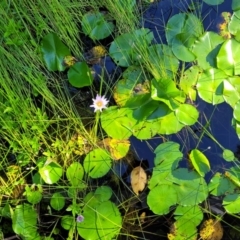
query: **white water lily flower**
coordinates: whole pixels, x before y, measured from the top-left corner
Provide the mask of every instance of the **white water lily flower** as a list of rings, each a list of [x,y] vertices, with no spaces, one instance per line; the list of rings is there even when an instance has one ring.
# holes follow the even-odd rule
[[[89,106],[94,108],[94,112],[96,112],[98,110],[102,111],[103,108],[107,108],[107,105],[109,101],[104,97],[106,96],[101,96],[97,94],[96,98],[95,99],[91,99],[93,100],[93,104]]]

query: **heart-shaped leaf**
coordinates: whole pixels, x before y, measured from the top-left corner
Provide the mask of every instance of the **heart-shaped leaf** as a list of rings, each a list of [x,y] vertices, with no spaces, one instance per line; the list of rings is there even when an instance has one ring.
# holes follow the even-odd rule
[[[75,64],[69,69],[68,74],[68,79],[70,83],[72,86],[80,88],[85,86],[89,86],[91,85],[93,81],[93,77],[90,70],[88,66],[85,62],[78,62]]]
[[[112,160],[108,152],[102,149],[95,149],[87,154],[84,160],[83,166],[86,173],[88,173],[90,177],[94,178],[98,178],[104,176],[110,169],[112,164]]]
[[[64,58],[67,56],[71,55],[70,51],[62,42],[55,33],[48,33],[43,39],[41,43],[41,49],[45,63],[49,71],[64,71],[66,67],[63,63],[64,63]]]

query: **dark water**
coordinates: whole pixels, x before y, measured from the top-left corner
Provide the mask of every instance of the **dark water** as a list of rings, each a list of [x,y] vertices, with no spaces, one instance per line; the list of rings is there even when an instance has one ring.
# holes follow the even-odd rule
[[[197,102],[200,114],[199,121],[203,126],[206,122],[205,117],[211,120],[210,126],[208,130],[224,148],[226,148],[236,152],[239,140],[234,129],[232,128],[231,123],[233,112],[232,108],[225,103],[220,104],[216,106],[213,106],[199,99]],[[185,12],[189,10],[187,6],[191,1],[185,0],[163,0],[158,3],[153,4],[144,15],[144,27],[151,29],[153,31],[156,41],[160,43],[166,43],[164,27],[170,17],[180,12]],[[222,159],[222,149],[211,139],[205,135],[198,146],[199,150],[204,151],[204,153],[210,161],[212,173],[207,174],[206,178],[208,181],[215,171],[224,171],[224,168],[228,168],[232,165]],[[232,12],[231,7],[232,0],[225,0],[225,2],[218,6],[210,6],[204,3],[201,7],[201,17],[202,17],[205,30],[217,32],[217,25],[221,19],[220,15],[222,12],[227,11]],[[150,170],[154,166],[153,161],[154,155],[153,151],[163,140],[158,136],[153,139],[146,141],[140,141],[132,136],[131,141],[133,148],[136,152],[140,161],[144,160],[148,160]],[[190,132],[185,128],[179,133],[168,137],[168,139],[180,143],[185,159],[188,151],[196,147],[198,140],[194,138]],[[198,132],[197,130],[200,126],[192,126],[192,130],[196,130],[196,134],[200,136],[202,131]],[[181,165],[186,166],[186,161],[182,161]],[[200,1],[193,1],[195,3]]]

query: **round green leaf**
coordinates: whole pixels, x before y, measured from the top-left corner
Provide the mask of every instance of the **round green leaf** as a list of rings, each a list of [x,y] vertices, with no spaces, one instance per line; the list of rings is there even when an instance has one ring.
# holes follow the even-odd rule
[[[91,85],[93,81],[93,77],[90,70],[88,66],[85,62],[77,62],[70,68],[67,74],[68,74],[68,79],[70,83],[72,86],[80,88],[85,86],[89,86]]]
[[[220,44],[224,41],[223,37],[218,34],[214,32],[205,32],[204,35],[195,41],[192,51],[196,55],[198,64],[201,68],[205,70],[209,68],[216,68],[216,57],[218,53],[220,46]]]
[[[175,114],[178,120],[179,121],[183,124],[188,125],[192,125],[197,122],[199,115],[199,113],[195,107],[189,104],[183,104],[178,108],[176,109]]]
[[[71,55],[70,51],[61,41],[55,33],[48,33],[43,39],[41,43],[41,49],[45,63],[49,71],[55,71],[59,70],[60,71],[64,71],[66,67],[63,63],[64,63],[64,58],[67,56]]]
[[[120,108],[120,109],[114,106],[115,107],[110,107],[105,110],[101,115],[101,124],[103,128],[109,137],[111,137],[115,139],[128,139],[132,134],[132,129],[135,125],[137,122],[137,120],[133,118],[133,112],[131,109],[127,108]]]
[[[222,103],[224,101],[223,94],[223,82],[227,77],[227,75],[222,71],[218,69],[212,69],[205,70],[201,75],[198,81],[197,86],[198,93],[201,98],[205,101],[214,105]]]
[[[232,10],[235,11],[240,10],[240,4],[239,0],[232,0]]]
[[[163,184],[164,185],[157,186],[152,189],[149,193],[147,198],[147,202],[150,209],[152,211],[156,214],[161,215],[166,214],[170,211],[170,207],[174,205],[178,202],[178,198],[177,193],[173,185],[169,185]]]
[[[65,199],[63,195],[60,193],[54,193],[51,198],[50,203],[51,207],[55,210],[59,211],[60,210],[64,207],[65,203]]]
[[[202,209],[198,206],[193,206],[195,207],[189,206],[186,207],[182,206],[178,206],[175,211],[174,214],[174,219],[178,221],[178,223],[186,224],[186,223],[190,221],[190,222],[194,224],[195,227],[199,225],[203,219],[203,213]]]
[[[143,29],[138,29],[134,31],[131,33],[127,33],[119,36],[112,42],[110,47],[109,49],[109,53],[110,55],[116,63],[118,65],[123,67],[127,67],[131,65],[137,65],[142,58],[141,53],[142,52],[138,50],[143,46],[148,45],[150,45],[153,39],[153,33],[148,29],[147,29],[141,28]]]
[[[208,160],[204,154],[200,151],[197,149],[193,149],[190,154],[189,157],[193,165],[195,170],[199,173],[200,176],[204,177],[206,173],[210,171],[210,165]]]
[[[209,188],[209,193],[210,191],[212,195],[217,196],[221,196],[226,194],[227,193],[233,193],[235,189],[236,186],[227,178],[223,175],[219,173],[216,173],[211,180],[208,186]]]
[[[92,39],[94,40],[98,40],[103,39],[107,37],[113,32],[114,28],[114,24],[110,22],[107,22],[104,18],[104,14],[103,14],[100,12],[92,13],[94,12],[87,12],[83,17],[81,23],[83,32],[87,35]]]
[[[228,194],[228,195],[224,197],[223,201],[223,205],[225,209],[228,212],[226,213],[235,214],[240,213],[240,195],[238,194]]]
[[[177,35],[176,35],[172,42],[172,50],[175,56],[182,61],[189,62],[190,62],[194,61],[196,57],[193,53],[189,48],[185,46],[185,42],[184,42],[186,37],[185,36],[186,34],[181,33]],[[197,38],[193,37],[191,39],[191,45],[189,46],[193,45],[193,44],[196,39]]]
[[[33,207],[31,205],[27,204],[22,204],[24,205],[17,205],[13,213],[12,220],[12,227],[15,233],[19,235],[24,236],[24,238],[32,239],[36,239],[39,235],[37,231],[37,214]]]
[[[202,0],[209,5],[218,5],[224,2],[224,0]]]
[[[118,209],[113,203],[109,201],[106,201],[99,204],[95,204],[94,207],[89,206],[91,207],[86,206],[83,211],[84,221],[80,223],[77,223],[77,229],[80,236],[84,239],[113,239],[119,232],[122,226],[122,218],[120,213]]]
[[[174,112],[172,112],[170,113],[159,120],[160,124],[158,131],[159,134],[167,134],[167,135],[176,133],[180,131],[185,125],[178,121],[177,117],[175,116]]]
[[[169,174],[169,179],[165,179],[165,181],[171,181],[176,184],[174,185],[177,192],[179,201],[178,203],[183,206],[192,206],[197,205],[202,202],[207,198],[208,194],[208,188],[206,182],[203,177],[199,176],[200,175],[193,171],[189,172],[188,169],[180,168],[172,172],[172,176],[170,175]]]
[[[238,89],[233,85],[232,84],[230,79],[228,80],[224,80],[223,83],[224,88],[223,89],[223,96],[225,101],[233,108],[234,108],[234,107],[240,98],[240,95]],[[231,79],[233,79],[232,77]]]
[[[163,44],[155,44],[151,46],[150,46],[148,50],[149,50],[148,62],[151,64],[151,69],[157,69],[154,71],[155,70],[152,71],[153,75],[156,79],[163,77],[165,78],[169,76],[171,78],[173,78],[179,67],[179,62],[177,58],[174,55],[171,48],[167,45]],[[165,74],[167,73],[168,75]]]
[[[84,160],[83,166],[86,173],[88,173],[90,177],[94,178],[98,178],[104,176],[110,169],[112,164],[112,160],[108,152],[102,149],[95,149],[87,154]]]
[[[112,189],[110,187],[106,186],[100,186],[102,187],[98,187],[95,192],[94,194],[98,200],[102,202],[105,201],[109,200],[111,198],[112,194]]]
[[[82,166],[79,162],[75,162],[73,163],[67,168],[66,172],[66,176],[69,181],[70,182],[72,186],[77,186],[81,185],[84,174],[84,170]]]
[[[180,81],[180,87],[184,92],[190,99],[190,100],[195,101],[196,99],[196,90],[194,86],[195,86],[199,78],[202,73],[202,69],[199,66],[195,65],[186,70],[181,76]]]
[[[233,35],[237,35],[239,33],[240,29],[240,10],[236,11],[235,11],[232,16],[228,26],[229,32]],[[239,6],[240,8],[240,5]]]
[[[33,188],[31,188],[28,186],[26,186],[25,189],[27,200],[28,202],[32,204],[36,204],[40,202],[42,198],[42,190],[41,188],[35,189],[33,185]]]
[[[235,159],[234,153],[230,150],[226,149],[224,149],[223,153],[223,157],[225,160],[231,162],[229,161],[234,161]]]
[[[224,71],[227,75],[232,76],[236,75],[240,75],[240,43],[234,39],[229,39],[225,41],[221,47],[219,52],[217,56],[217,64],[218,68]]]
[[[51,162],[45,165],[41,168],[40,167],[39,172],[42,178],[45,182],[49,184],[53,184],[57,182],[61,177],[63,173],[62,167],[57,163],[55,162]]]
[[[62,217],[61,220],[61,226],[66,230],[70,230],[74,225],[75,218],[74,220],[73,216],[69,215],[66,215]]]
[[[234,118],[238,121],[240,121],[240,100],[235,104],[233,114]]]

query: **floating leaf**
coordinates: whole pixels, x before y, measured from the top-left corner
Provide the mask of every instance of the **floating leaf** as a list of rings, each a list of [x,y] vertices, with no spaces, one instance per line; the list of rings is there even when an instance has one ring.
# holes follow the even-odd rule
[[[139,192],[143,190],[144,189],[147,182],[147,176],[143,168],[139,166],[133,169],[130,176],[131,180],[131,184],[133,191],[136,195],[139,195]]]
[[[52,161],[53,162],[45,163],[45,165],[43,167],[39,169],[39,172],[42,178],[45,182],[49,184],[53,184],[57,182],[61,177],[63,173],[62,167],[57,163]]]
[[[94,12],[87,12],[83,17],[81,23],[83,32],[87,35],[92,39],[94,40],[98,40],[103,39],[107,37],[113,32],[114,28],[114,24],[110,22],[107,22],[104,17],[104,14],[100,12],[92,13]]]
[[[156,214],[161,215],[166,214],[170,211],[170,207],[174,205],[178,202],[178,196],[176,191],[173,185],[163,184],[153,188],[149,193],[147,197],[147,203],[151,211],[152,211]]]
[[[229,81],[225,80],[223,82],[223,96],[225,101],[233,108],[234,108],[234,107],[240,98],[240,96],[239,92],[237,88],[231,84],[230,79]]]
[[[155,78],[157,79],[161,78],[165,78],[169,77],[172,78],[174,77],[177,71],[179,66],[179,62],[177,58],[174,55],[171,48],[167,45],[163,44],[154,44],[148,48],[149,52],[148,60],[150,65],[150,70]]]
[[[179,224],[182,223],[182,225],[183,225],[190,221],[190,222],[194,223],[194,225],[195,227],[199,225],[203,219],[203,213],[202,209],[198,206],[193,206],[195,207],[189,206],[186,207],[182,206],[178,206],[174,212],[174,219],[177,220]]]
[[[24,205],[17,205],[13,213],[12,220],[12,227],[15,233],[19,235],[24,236],[24,238],[33,239],[37,239],[37,238],[39,235],[37,231],[37,214],[33,207],[31,205],[27,204],[22,204]]]
[[[240,100],[235,104],[233,114],[234,118],[238,121],[240,121]]]
[[[206,173],[210,171],[210,165],[208,160],[204,154],[200,151],[197,149],[193,149],[190,154],[189,157],[193,165],[195,170],[199,173],[200,176],[204,177]]]
[[[68,74],[68,79],[71,85],[75,87],[79,88],[92,85],[93,79],[93,78],[90,70],[88,66],[85,62],[78,62],[75,64],[69,69]]]
[[[238,194],[228,194],[228,195],[224,197],[223,201],[223,205],[226,211],[231,214],[238,214],[240,211],[240,195]]]
[[[112,158],[112,159],[117,160],[121,159],[121,158],[125,157],[128,152],[130,147],[130,143],[129,140],[122,140],[107,138],[106,138],[101,141],[100,145],[108,150]]]
[[[197,229],[193,222],[192,221],[188,221],[183,224],[181,221],[177,221],[171,226],[170,230],[171,230],[169,234],[168,232],[168,239],[171,240],[182,240],[180,239],[196,240],[197,238]]]
[[[84,239],[113,239],[119,232],[122,226],[122,218],[120,213],[118,209],[112,202],[108,201],[105,201],[101,203],[95,203],[95,205],[93,206],[86,205],[82,214],[84,217],[84,221],[80,223],[77,223],[77,229],[80,236]]]
[[[235,11],[240,10],[240,2],[237,0],[232,0],[232,10]]]
[[[223,94],[223,80],[227,79],[227,75],[222,71],[218,69],[212,69],[214,68],[206,70],[202,73],[198,81],[197,86],[198,93],[201,98],[205,101],[214,105],[222,103],[224,101]]]
[[[82,166],[79,162],[75,162],[73,163],[67,168],[66,172],[66,176],[69,181],[70,182],[72,186],[77,186],[75,187],[79,186],[82,182],[82,181],[84,174],[84,170]]]
[[[110,107],[105,110],[101,115],[101,124],[103,128],[109,137],[111,137],[115,139],[120,139],[120,140],[129,138],[132,134],[132,129],[135,125],[137,122],[137,120],[133,118],[132,114],[133,112],[131,109],[127,108],[122,108],[118,109],[118,108],[114,106],[115,107]]]
[[[42,188],[40,184],[38,186],[32,185],[31,189],[28,185],[25,188],[25,192],[27,199],[28,202],[32,204],[36,204],[40,202],[42,198]]]
[[[192,125],[197,122],[199,115],[199,113],[197,109],[193,106],[189,104],[181,104],[180,107],[175,110],[175,114],[179,122],[180,122],[185,125]]]
[[[233,193],[235,189],[236,186],[230,180],[223,175],[219,173],[216,173],[211,180],[208,186],[209,189],[209,193],[210,191],[212,195],[217,196],[221,196],[226,194],[227,193]]]
[[[111,44],[109,51],[110,56],[111,56],[118,66],[127,67],[131,65],[137,65],[142,59],[141,52],[140,50],[143,46],[151,44],[151,43],[153,39],[153,33],[148,29],[147,29],[141,28],[143,29],[138,29],[132,32],[133,33],[128,33],[118,36]]]
[[[86,173],[88,173],[90,177],[94,178],[98,178],[104,176],[110,169],[112,164],[112,160],[108,152],[102,149],[95,149],[87,154],[84,160],[83,166]]]
[[[240,75],[240,46],[239,42],[234,39],[229,39],[228,41],[227,39],[221,47],[217,56],[217,64],[218,68],[224,71],[227,75],[232,76],[236,75]]]
[[[107,201],[111,198],[112,194],[113,193],[111,188],[108,186],[100,186],[102,187],[98,187],[95,192],[94,194],[95,196],[100,202]]]
[[[61,220],[61,226],[64,228],[62,229],[69,230],[74,226],[75,222],[75,220],[73,216],[70,215],[66,215],[62,217]]]
[[[226,149],[224,149],[223,153],[223,157],[225,160],[231,162],[229,161],[234,161],[235,159],[234,153],[230,150]]]
[[[184,92],[190,99],[190,100],[195,101],[196,99],[196,91],[195,87],[199,78],[202,73],[202,69],[199,66],[195,65],[186,70],[182,75],[180,79],[180,87]]]
[[[55,71],[59,70],[60,71],[64,71],[66,67],[63,63],[64,63],[64,58],[67,56],[71,55],[70,51],[62,42],[55,33],[48,33],[43,39],[41,43],[41,48],[43,55],[44,60],[49,71]]]
[[[216,68],[216,57],[220,48],[220,45],[224,40],[225,39],[218,34],[214,32],[205,32],[203,36],[202,36],[197,40],[195,42],[193,46],[193,52],[197,57],[198,66],[205,70],[209,68]]]
[[[55,210],[59,211],[60,210],[64,207],[65,203],[65,199],[63,195],[60,193],[54,193],[51,198],[50,203],[51,207]]]

